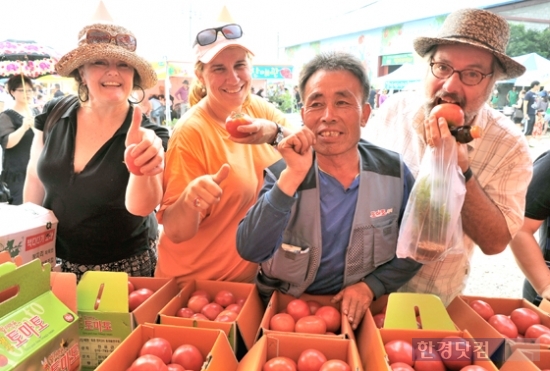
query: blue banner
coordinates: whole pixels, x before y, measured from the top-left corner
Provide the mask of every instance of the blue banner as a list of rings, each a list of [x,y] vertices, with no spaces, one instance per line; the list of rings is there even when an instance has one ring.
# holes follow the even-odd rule
[[[253,66],[252,77],[254,79],[292,79],[293,75],[293,66]]]

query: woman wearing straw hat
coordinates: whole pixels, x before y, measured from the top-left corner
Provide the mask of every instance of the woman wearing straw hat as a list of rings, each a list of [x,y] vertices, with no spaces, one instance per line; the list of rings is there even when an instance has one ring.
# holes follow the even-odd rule
[[[241,259],[236,250],[236,232],[238,224],[255,201],[263,181],[263,169],[277,161],[281,157],[270,144],[276,144],[288,131],[285,115],[260,97],[251,94],[251,50],[244,42],[242,29],[238,24],[228,23],[215,28],[208,28],[198,33],[194,47],[196,57],[195,72],[197,78],[194,82],[189,95],[190,108],[175,127],[166,156],[166,168],[164,178],[164,197],[157,216],[163,227],[159,243],[159,259],[155,276],[177,277],[179,283],[194,279],[201,279],[252,282],[258,265]],[[226,128],[226,119],[233,111],[245,113],[252,118],[252,124],[240,126],[238,130],[251,135],[245,138],[232,138]]]
[[[118,25],[107,23],[97,23],[83,27],[78,36],[78,47],[64,55],[55,66],[61,76],[74,77],[78,85],[78,101],[67,109],[56,122],[44,129],[47,118],[55,109],[59,99],[49,102],[36,120],[37,133],[33,142],[25,191],[25,199],[51,209],[59,220],[56,245],[56,255],[63,271],[75,272],[78,276],[88,270],[124,271],[134,276],[152,276],[156,261],[155,237],[157,227],[153,212],[161,200],[164,153],[168,139],[168,131],[148,121],[131,98],[134,91],[142,91],[155,85],[157,81],[155,72],[146,60],[136,54],[137,41],[131,31]],[[127,149],[139,170],[130,174],[124,162]]]
[[[18,205],[22,203],[23,197],[23,190],[26,174],[27,165],[29,161],[30,149],[34,134],[32,128],[34,120],[34,116],[40,112],[35,108],[29,109],[29,106],[33,104],[33,99],[34,93],[32,80],[26,76],[16,75],[10,78],[6,84],[8,92],[14,99],[15,103],[12,109],[8,109],[0,114],[0,145],[3,151],[2,170],[0,177],[0,181],[5,182],[9,189],[13,199],[10,204]]]

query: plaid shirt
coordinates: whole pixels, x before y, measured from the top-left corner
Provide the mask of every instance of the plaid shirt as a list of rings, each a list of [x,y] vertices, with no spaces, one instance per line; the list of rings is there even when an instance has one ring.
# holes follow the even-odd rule
[[[509,119],[485,104],[473,122],[483,128],[483,137],[468,144],[469,157],[471,169],[482,188],[504,215],[511,236],[515,235],[522,225],[526,191],[532,176],[532,162],[526,140],[522,134]],[[406,163],[416,178],[426,146],[423,123],[425,118],[423,104],[423,93],[419,92],[395,94],[387,100],[369,121],[363,134],[364,138],[376,144],[401,153]],[[425,264],[413,279],[403,286],[400,291],[426,293],[431,293],[439,296],[446,306],[464,289],[469,272],[469,261],[473,252],[474,242],[464,234],[463,245],[465,254],[450,254],[442,261]]]

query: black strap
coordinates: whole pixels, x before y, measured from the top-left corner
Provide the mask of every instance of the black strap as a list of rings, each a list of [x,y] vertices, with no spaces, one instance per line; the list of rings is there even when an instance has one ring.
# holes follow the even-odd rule
[[[78,102],[78,97],[71,95],[67,95],[62,98],[57,102],[55,104],[51,111],[48,115],[44,124],[43,133],[43,142],[45,142],[48,134],[51,132],[54,126],[59,120],[64,113],[71,107]]]

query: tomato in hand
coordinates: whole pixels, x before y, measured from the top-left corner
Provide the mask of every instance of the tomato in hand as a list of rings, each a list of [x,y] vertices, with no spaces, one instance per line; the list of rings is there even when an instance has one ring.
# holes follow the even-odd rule
[[[317,311],[315,315],[321,317],[325,322],[327,331],[330,332],[336,333],[340,330],[341,320],[341,315],[339,311],[335,308],[331,306],[321,306]]]
[[[147,354],[139,357],[134,361],[128,370],[129,371],[168,371],[166,364],[158,357],[154,355]]]
[[[172,357],[172,363],[178,364],[182,366],[186,371],[200,371],[204,362],[204,358],[200,351],[196,346],[189,344],[183,344],[174,350]]]
[[[409,342],[401,340],[394,340],[387,342],[384,346],[390,364],[394,363],[399,362],[405,363],[411,366],[415,365],[414,364],[413,351],[413,347]]]
[[[286,312],[293,317],[295,321],[297,321],[301,318],[310,315],[310,311],[309,306],[304,300],[300,299],[293,299],[288,303],[286,308]]]
[[[247,115],[243,113],[232,112],[229,117],[228,116],[225,123],[226,125],[226,129],[230,135],[236,138],[244,138],[250,136],[251,134],[238,131],[238,127],[242,125],[248,125],[252,123],[252,119]]]
[[[295,321],[293,317],[286,313],[278,313],[273,316],[270,320],[270,329],[275,331],[290,332],[295,332]]]
[[[536,312],[528,308],[516,308],[511,312],[510,317],[512,321],[516,326],[519,333],[524,334],[529,327],[535,324],[541,324],[541,320]]]
[[[488,322],[500,333],[504,336],[511,338],[516,338],[518,335],[518,330],[516,326],[512,320],[508,316],[501,314],[496,314],[489,318]]]
[[[297,371],[296,364],[293,360],[287,357],[280,356],[272,358],[266,362],[263,366],[262,371]]]
[[[470,307],[479,315],[488,322],[489,318],[495,314],[494,311],[490,305],[486,302],[485,301],[476,299],[469,302]]]
[[[129,311],[133,311],[134,310],[146,300],[154,293],[152,290],[145,288],[141,288],[143,289],[138,289],[130,293],[128,298],[129,306]]]
[[[297,371],[318,371],[321,367],[327,360],[324,354],[318,350],[314,349],[305,349],[300,355],[298,359],[297,366]]]
[[[341,360],[335,359],[331,359],[333,360],[329,360],[322,365],[319,371],[351,371],[351,369],[349,365],[345,362]]]
[[[326,334],[327,330],[325,321],[320,317],[316,315],[314,316],[309,315],[301,318],[296,322],[295,328],[295,332],[303,333],[320,334]]]
[[[170,342],[164,338],[156,337],[157,338],[152,338],[146,341],[141,348],[140,352],[140,356],[148,354],[153,355],[158,357],[166,364],[170,363],[172,356],[172,348]]]
[[[459,105],[451,103],[443,103],[436,106],[431,110],[430,115],[434,115],[438,120],[441,116],[446,120],[449,126],[462,126],[464,123],[464,113],[462,109]]]

